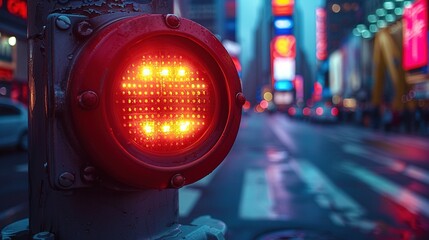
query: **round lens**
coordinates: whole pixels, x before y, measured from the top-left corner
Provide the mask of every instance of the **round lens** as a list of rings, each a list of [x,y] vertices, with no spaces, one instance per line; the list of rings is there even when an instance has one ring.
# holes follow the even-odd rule
[[[122,134],[140,149],[153,154],[172,154],[183,151],[202,138],[207,132],[214,111],[211,102],[213,86],[207,73],[202,66],[185,55],[169,53],[168,51],[146,51],[126,64],[125,69],[119,77],[114,95],[116,105],[115,110],[119,120]]]

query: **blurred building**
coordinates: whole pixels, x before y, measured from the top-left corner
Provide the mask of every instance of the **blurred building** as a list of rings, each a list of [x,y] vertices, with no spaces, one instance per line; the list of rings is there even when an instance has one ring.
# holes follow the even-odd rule
[[[26,32],[27,10],[27,0],[0,0],[0,97],[9,97],[26,103],[28,98],[27,77],[27,41]]]
[[[326,5],[325,7],[327,15],[326,18],[327,31],[328,55],[337,49],[338,49],[355,27],[364,20],[365,16],[365,8],[364,4],[367,2],[373,2],[373,0],[369,1],[365,0],[326,0]]]
[[[208,29],[213,33],[217,35],[222,39],[227,39],[232,41],[236,41],[236,0],[175,0],[175,9],[176,13],[184,17],[192,20],[200,24]]]

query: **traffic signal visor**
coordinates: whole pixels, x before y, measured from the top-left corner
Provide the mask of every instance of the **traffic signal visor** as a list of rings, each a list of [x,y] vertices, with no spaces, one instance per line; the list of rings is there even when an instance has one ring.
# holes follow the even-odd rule
[[[238,131],[241,115],[241,107],[245,100],[241,92],[240,82],[234,64],[226,51],[216,37],[207,30],[194,22],[171,15],[142,15],[116,21],[95,31],[82,48],[72,67],[68,91],[71,116],[78,141],[93,163],[106,174],[123,183],[140,188],[160,188],[179,187],[196,181],[207,175],[222,162],[232,146]]]

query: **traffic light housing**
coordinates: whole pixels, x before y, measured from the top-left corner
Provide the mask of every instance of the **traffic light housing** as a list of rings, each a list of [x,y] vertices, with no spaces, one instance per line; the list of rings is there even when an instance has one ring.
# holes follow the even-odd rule
[[[241,119],[241,107],[245,100],[241,92],[241,84],[232,60],[217,38],[206,29],[191,21],[169,14],[144,14],[134,15],[116,14],[90,19],[84,15],[62,14],[51,14],[48,19],[48,53],[54,60],[48,66],[48,97],[49,133],[52,137],[48,147],[50,152],[48,162],[50,183],[58,189],[86,188],[98,183],[116,188],[128,187],[146,189],[178,188],[201,179],[212,171],[222,162],[234,143]]]

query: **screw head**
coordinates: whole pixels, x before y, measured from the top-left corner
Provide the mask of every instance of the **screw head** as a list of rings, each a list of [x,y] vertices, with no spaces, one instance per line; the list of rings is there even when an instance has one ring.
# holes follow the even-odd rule
[[[83,175],[82,173],[83,179],[83,180],[89,183],[91,183],[95,181],[97,176],[96,175],[96,169],[92,166],[88,166],[83,169]]]
[[[71,187],[75,182],[75,177],[72,173],[68,172],[65,172],[61,174],[58,179],[58,182],[60,186],[67,188]]]
[[[246,100],[246,99],[243,93],[239,92],[241,93],[237,93],[236,97],[237,103],[241,105],[241,106],[245,104]]]
[[[80,106],[84,109],[91,110],[89,109],[94,109],[98,106],[99,100],[97,93],[94,92],[89,90],[84,92],[78,96],[78,101]]]
[[[180,25],[180,18],[177,16],[173,14],[167,14],[165,18],[166,24],[169,27],[174,29],[179,27]]]
[[[87,37],[93,33],[93,31],[94,31],[91,23],[87,21],[81,21],[76,25],[75,32],[79,37],[83,38]]]
[[[59,28],[61,30],[68,30],[71,26],[71,22],[70,18],[66,17],[68,16],[61,15],[57,17],[55,22],[58,29]]]
[[[174,188],[180,188],[184,186],[186,178],[181,175],[181,174],[177,174],[173,176],[171,180],[171,186]]]

